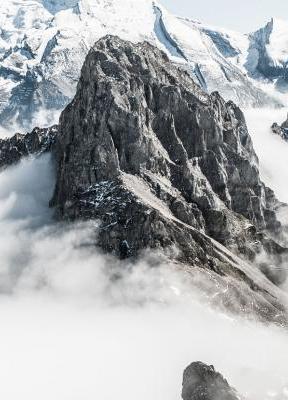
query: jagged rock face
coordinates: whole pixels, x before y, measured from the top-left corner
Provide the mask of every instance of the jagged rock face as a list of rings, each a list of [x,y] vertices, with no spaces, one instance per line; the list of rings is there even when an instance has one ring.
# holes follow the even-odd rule
[[[56,125],[52,127],[40,129],[41,128],[36,128],[31,132],[26,134],[26,135],[18,133],[12,137],[8,139],[0,139],[0,170],[18,162],[21,158],[26,157],[30,155],[39,155],[45,152],[50,151],[52,147],[55,142],[56,136],[58,132],[58,128]]]
[[[288,115],[286,120],[280,125],[277,124],[279,123],[274,122],[271,127],[271,129],[273,133],[278,135],[283,139],[286,141],[288,141]]]
[[[71,218],[88,217],[104,218],[98,202],[92,199],[102,193],[105,181],[133,187],[129,191],[151,193],[160,204],[159,208],[165,207],[169,216],[212,237],[229,248],[252,260],[261,251],[277,255],[279,263],[284,249],[257,231],[264,230],[278,232],[280,227],[273,210],[275,198],[259,179],[257,160],[242,112],[231,102],[226,103],[216,92],[209,96],[196,85],[187,73],[171,64],[165,54],[147,43],[136,45],[110,36],[102,39],[92,48],[83,67],[75,98],[62,114],[60,121],[60,131],[56,152],[58,171],[57,184],[52,204],[58,207],[60,215]],[[99,236],[103,246],[117,252],[118,246],[130,233],[131,237],[127,244],[132,254],[159,241],[159,246],[166,247],[175,244],[183,250],[183,242],[165,232],[161,223],[152,233],[149,222],[149,242],[143,242],[143,233],[137,234],[136,229],[127,228],[127,224],[144,226],[138,219],[133,220],[135,214],[145,214],[136,202],[137,212],[125,203],[123,229],[119,228],[112,210],[105,214],[105,224],[110,228]],[[199,258],[193,254],[188,260]]]
[[[280,283],[285,277],[267,264],[253,266],[238,258],[235,253],[253,259],[259,251],[265,251],[271,262],[281,262],[286,250],[258,229],[263,225],[275,233],[279,228],[273,209],[277,204],[274,194],[260,182],[254,152],[241,111],[232,103],[225,103],[217,93],[209,97],[191,79],[188,74],[170,64],[165,54],[146,43],[136,46],[115,37],[106,37],[97,43],[87,57],[75,99],[62,114],[60,126],[44,130],[37,129],[25,135],[18,135],[0,142],[1,168],[19,161],[20,157],[52,150],[56,164],[57,182],[51,205],[56,207],[58,218],[71,219],[100,219],[100,229],[97,228],[97,245],[123,259],[137,256],[140,251],[147,249],[160,250],[165,259],[190,277],[201,275],[203,291],[210,295],[212,290],[217,301],[234,312],[257,315],[262,319],[284,324],[288,321],[281,291],[265,278],[260,269],[275,283]],[[234,213],[241,204],[242,193],[251,197],[251,207],[242,214]],[[260,201],[252,200],[260,192],[265,194]],[[233,254],[218,242],[233,250]]]
[[[182,396],[183,400],[240,400],[241,398],[234,389],[230,387],[228,383],[220,373],[216,372],[213,366],[209,366],[201,362],[194,362],[186,368],[183,375],[182,392]]]

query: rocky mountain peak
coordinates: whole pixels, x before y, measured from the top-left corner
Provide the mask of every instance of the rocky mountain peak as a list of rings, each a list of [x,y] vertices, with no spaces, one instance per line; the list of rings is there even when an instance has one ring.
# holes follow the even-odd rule
[[[278,18],[273,18],[263,27],[250,35],[250,43],[246,65],[246,67],[251,76],[256,76],[260,74],[261,78],[265,78],[270,82],[274,82],[277,89],[281,92],[287,92],[288,85],[286,68],[287,62],[287,54],[288,42],[287,38],[288,28],[288,22]]]
[[[277,229],[277,222],[265,218],[265,207],[269,208],[265,186],[260,182],[256,156],[241,110],[231,102],[226,103],[216,91],[210,97],[192,80],[188,73],[173,65],[164,53],[147,42],[135,45],[112,36],[107,36],[96,43],[88,55],[82,71],[75,98],[63,113],[60,119],[59,155],[63,179],[59,184],[54,197],[55,203],[65,207],[66,200],[71,200],[76,192],[101,181],[112,179],[124,173],[145,177],[147,173],[154,176],[156,180],[161,176],[169,181],[187,201],[194,202],[203,209],[211,207],[220,210],[225,208],[243,215],[259,228]],[[195,175],[206,179],[206,196],[194,189],[189,180],[195,181]],[[83,151],[81,161],[87,158],[79,170],[70,165],[79,151]],[[256,198],[259,191],[263,190],[264,203],[258,205],[258,210],[251,205],[252,197]],[[89,159],[85,156],[88,143],[83,147],[83,139],[89,141]],[[240,200],[239,186],[245,193]]]
[[[57,169],[57,182],[51,205],[56,208],[58,217],[66,219],[96,219],[102,221],[97,243],[105,250],[122,258],[133,257],[145,249],[158,249],[169,255],[170,259],[183,264],[207,269],[221,275],[234,274],[243,276],[239,266],[235,269],[236,261],[228,261],[223,245],[246,260],[257,262],[257,255],[264,252],[270,264],[259,264],[256,270],[265,272],[266,276],[275,283],[281,283],[286,275],[270,266],[274,263],[281,263],[286,254],[286,249],[270,238],[281,234],[281,224],[277,221],[274,209],[278,203],[273,193],[260,181],[256,157],[241,109],[231,102],[226,103],[217,92],[209,96],[195,83],[187,72],[171,63],[165,53],[146,42],[135,45],[114,36],[106,36],[97,42],[90,51],[83,66],[75,98],[62,113],[55,149]]]
[[[283,139],[286,141],[288,141],[288,114],[287,117],[285,121],[280,125],[279,126],[277,122],[272,123],[271,129],[273,133],[278,135]]]
[[[275,209],[279,206],[274,193],[261,182],[258,169],[258,162],[242,112],[232,101],[227,102],[216,92],[209,95],[196,84],[188,73],[169,61],[167,55],[146,41],[137,45],[114,36],[105,36],[92,47],[83,66],[75,97],[62,113],[58,126],[47,130],[35,129],[27,135],[18,135],[0,142],[1,168],[16,162],[23,156],[52,150],[57,175],[54,195],[51,203],[57,217],[63,220],[98,220],[94,244],[122,259],[136,259],[143,251],[156,252],[159,260],[163,259],[191,275],[204,274],[207,289],[211,284],[226,305],[238,312],[256,312],[262,318],[279,322],[286,320],[281,294],[275,285],[282,283],[286,279],[285,268],[280,267],[287,257],[287,250],[282,243],[282,228],[276,217]],[[226,297],[228,283],[230,290]]]

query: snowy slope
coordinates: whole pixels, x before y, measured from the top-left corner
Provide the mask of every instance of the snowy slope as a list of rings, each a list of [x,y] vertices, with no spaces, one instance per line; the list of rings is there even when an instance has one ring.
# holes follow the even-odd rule
[[[59,1],[45,0],[41,1],[29,0],[10,0],[0,4],[1,24],[1,35],[0,48],[1,62],[0,75],[2,104],[0,110],[2,123],[16,119],[20,124],[27,125],[38,123],[32,118],[37,118],[37,112],[41,112],[38,118],[42,119],[43,109],[48,114],[54,115],[55,110],[61,110],[73,96],[85,56],[94,42],[105,34],[112,33],[137,41],[147,39],[153,40],[153,34],[155,18],[151,1],[141,0],[125,0],[117,1],[101,0]]]
[[[216,33],[213,37],[212,31],[192,21],[176,18],[152,0],[7,0],[0,5],[0,124],[10,127],[14,122],[25,128],[30,128],[47,118],[47,124],[52,124],[59,113],[74,95],[81,68],[88,51],[94,42],[106,34],[114,34],[134,42],[147,40],[167,52],[170,58],[190,72],[198,83],[208,91],[219,90],[226,99],[231,99],[242,105],[257,105],[270,104],[274,101],[262,91],[246,74],[241,57],[245,57],[245,47],[248,53],[248,38],[232,33],[227,40],[225,31]]]
[[[188,61],[190,70],[196,75],[200,84],[210,92],[216,90],[220,91],[223,97],[227,100],[231,99],[242,106],[262,106],[265,104],[272,104],[273,100],[267,95],[262,90],[253,80],[247,76],[247,71],[243,67],[241,62],[245,57],[248,52],[248,38],[244,35],[208,28],[198,22],[187,19],[179,18],[177,22],[175,17],[163,10],[163,19],[166,27],[182,49]]]
[[[263,28],[250,35],[250,44],[246,67],[251,76],[273,82],[278,90],[282,92],[288,92],[288,86],[287,65],[288,61],[288,22],[278,19],[272,18],[270,22]]]
[[[275,93],[287,93],[288,89],[287,62],[288,64],[288,22],[277,18],[272,18],[266,25],[255,32],[248,35],[243,35],[239,33],[218,28],[213,29],[199,24],[200,29],[204,30],[211,38],[219,51],[225,58],[238,67],[251,78],[253,82],[268,93],[274,90]],[[287,105],[287,100],[284,96],[280,97]]]

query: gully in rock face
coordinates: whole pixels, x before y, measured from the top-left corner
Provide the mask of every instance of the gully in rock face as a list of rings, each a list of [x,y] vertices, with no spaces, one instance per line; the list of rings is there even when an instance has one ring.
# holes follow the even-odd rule
[[[194,360],[183,372],[182,400],[240,400],[244,394],[250,400],[284,399],[287,394],[287,298],[288,232],[286,192],[276,190],[286,181],[280,171],[286,168],[287,156],[265,140],[277,142],[284,150],[285,142],[268,133],[273,117],[261,122],[260,107],[281,107],[287,101],[287,46],[288,24],[274,18],[263,28],[249,35],[207,26],[192,19],[173,16],[156,0],[8,0],[0,2],[0,126],[10,132],[13,125],[30,132],[0,139],[0,255],[1,373],[0,398],[6,400],[25,399],[82,400],[101,399],[174,400],[180,397],[180,375],[185,365]],[[250,110],[241,111],[242,106],[252,108],[259,121],[259,144],[249,118]],[[288,141],[288,119],[280,126],[275,122],[270,129]],[[263,150],[267,151],[271,163],[264,175]],[[278,176],[278,184],[270,177],[272,169]]]
[[[260,179],[257,159],[242,111],[233,103],[224,101],[217,92],[207,95],[192,79],[189,74],[173,64],[164,53],[147,42],[136,45],[114,36],[107,36],[97,42],[90,51],[83,66],[75,97],[62,113],[59,126],[44,131],[37,129],[30,134],[1,142],[3,158],[2,167],[28,154],[52,150],[57,177],[54,194],[50,204],[55,210],[55,216],[62,220],[100,220],[100,229],[94,244],[122,259],[134,258],[147,249],[163,252],[169,260],[193,272],[194,268],[214,274],[224,283],[227,276],[240,281],[242,301],[246,303],[245,310],[256,305],[257,313],[264,319],[282,321],[285,313],[276,293],[276,287],[261,279],[262,271],[271,282],[278,285],[286,280],[286,272],[278,266],[286,261],[287,250],[282,244],[282,227],[276,216],[278,202],[273,193]],[[254,263],[254,268],[246,266],[245,261]]]

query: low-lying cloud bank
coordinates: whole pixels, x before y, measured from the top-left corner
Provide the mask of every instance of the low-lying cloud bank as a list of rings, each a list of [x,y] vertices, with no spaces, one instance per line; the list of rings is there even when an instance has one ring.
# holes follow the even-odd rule
[[[33,400],[80,400],[104,399],[171,400],[180,399],[182,370],[192,361],[199,360],[215,365],[239,391],[252,400],[281,399],[288,398],[288,336],[286,331],[229,316],[209,305],[209,299],[193,285],[166,264],[151,269],[147,265],[147,255],[133,268],[127,263],[121,263],[95,250],[92,245],[95,240],[95,223],[64,225],[53,223],[47,201],[52,195],[54,180],[50,157],[47,155],[35,160],[25,160],[19,165],[0,173],[0,252],[1,256],[0,271],[0,355],[0,397],[6,400],[26,399]],[[249,124],[260,128],[260,123],[250,117]],[[271,183],[278,184],[268,165]],[[267,161],[262,164],[263,176]],[[268,140],[263,132],[263,141]]]
[[[272,133],[271,126],[274,122],[281,124],[287,117],[287,109],[252,109],[244,111],[249,131],[254,143],[254,147],[259,158],[260,164],[260,172],[265,183],[273,189],[280,200],[288,203],[288,191],[287,187],[288,177],[288,143],[286,142],[278,136]]]
[[[60,110],[52,109],[47,109],[43,108],[36,112],[33,117],[32,120],[26,123],[25,128],[15,120],[9,120],[9,122],[6,126],[0,125],[0,139],[1,139],[13,136],[16,132],[23,133],[30,132],[33,128],[38,127],[44,128],[52,126],[58,124],[61,112]]]

